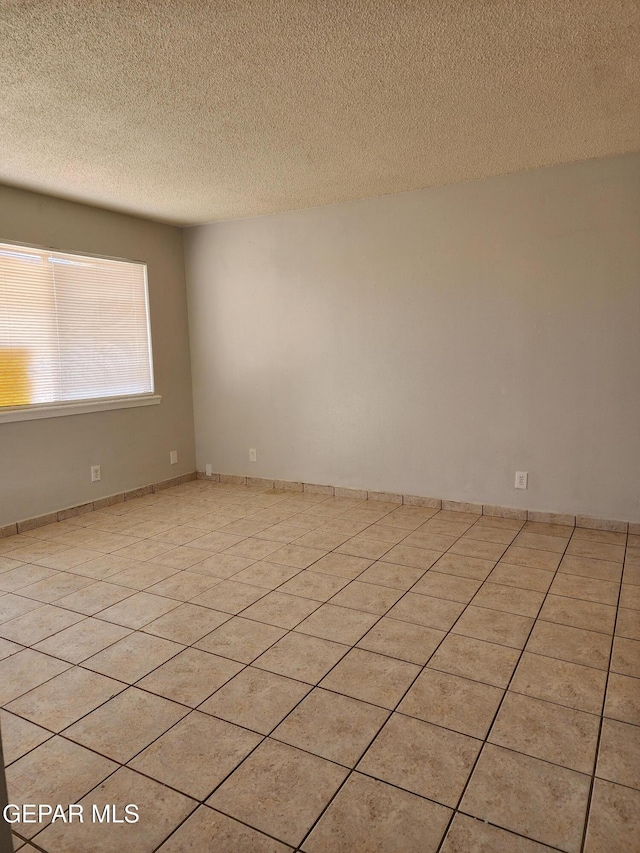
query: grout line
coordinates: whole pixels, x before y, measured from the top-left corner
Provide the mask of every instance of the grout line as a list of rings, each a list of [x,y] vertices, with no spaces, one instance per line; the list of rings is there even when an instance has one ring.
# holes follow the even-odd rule
[[[620,609],[620,601],[622,590],[622,575],[618,591],[618,597],[615,616],[612,639],[606,676],[599,726],[597,737],[589,790],[587,800],[581,845],[580,850],[583,851],[586,844],[589,821],[595,783],[597,766],[599,758],[600,747],[605,716],[605,710],[614,648],[616,637],[616,630]],[[625,542],[625,556],[626,558],[627,545]]]

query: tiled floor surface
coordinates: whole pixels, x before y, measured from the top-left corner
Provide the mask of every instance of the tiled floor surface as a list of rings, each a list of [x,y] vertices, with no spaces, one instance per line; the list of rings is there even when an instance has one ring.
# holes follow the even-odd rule
[[[540,853],[550,850],[620,853],[640,850],[640,537],[375,502],[198,481],[0,541],[0,704],[11,803],[84,804],[85,823],[20,824],[17,848],[58,853],[99,853],[103,851],[253,853],[299,850],[308,853],[470,853]],[[121,820],[125,804],[138,805],[138,824],[91,823],[91,804],[114,804]]]

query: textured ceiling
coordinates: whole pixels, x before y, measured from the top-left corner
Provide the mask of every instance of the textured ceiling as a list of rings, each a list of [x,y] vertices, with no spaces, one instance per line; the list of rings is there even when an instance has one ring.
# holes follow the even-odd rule
[[[249,216],[380,195],[640,149],[640,7],[637,0],[220,0],[211,3],[194,0],[0,0],[0,182],[182,224]]]

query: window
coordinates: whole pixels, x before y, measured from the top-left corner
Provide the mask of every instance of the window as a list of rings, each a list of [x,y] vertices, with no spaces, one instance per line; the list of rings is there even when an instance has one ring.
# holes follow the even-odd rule
[[[144,263],[94,257],[0,243],[0,421],[27,419],[161,402],[154,394],[154,386],[146,272]]]

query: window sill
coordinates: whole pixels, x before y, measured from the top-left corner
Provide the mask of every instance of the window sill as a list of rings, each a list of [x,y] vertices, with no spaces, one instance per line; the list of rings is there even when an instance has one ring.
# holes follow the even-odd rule
[[[163,398],[159,395],[153,395],[149,394],[105,399],[98,399],[65,403],[47,404],[16,408],[0,409],[0,423],[41,419],[119,409],[156,405],[160,403]]]

